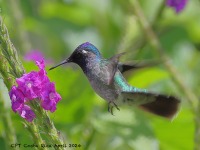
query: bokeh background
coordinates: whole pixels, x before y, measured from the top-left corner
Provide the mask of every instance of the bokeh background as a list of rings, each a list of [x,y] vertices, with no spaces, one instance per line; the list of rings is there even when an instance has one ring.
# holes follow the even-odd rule
[[[52,81],[56,83],[56,88],[62,97],[62,100],[58,103],[56,112],[50,113],[51,119],[68,143],[81,144],[81,149],[114,150],[181,150],[192,150],[194,146],[195,122],[195,115],[183,92],[178,89],[176,83],[171,79],[171,75],[163,65],[158,53],[150,45],[145,33],[140,25],[130,2],[122,0],[17,0],[0,0],[0,4],[1,14],[8,28],[10,36],[22,60],[27,72],[37,69],[33,61],[28,61],[24,58],[27,54],[34,50],[42,52],[47,62],[47,69],[65,59],[80,44],[88,41],[94,44],[107,59],[118,52],[128,51],[128,55],[122,61],[130,61],[155,60],[161,63],[155,66],[127,73],[127,79],[130,84],[141,88],[145,88],[155,92],[168,94],[178,96],[182,101],[180,110],[176,117],[171,121],[144,112],[135,107],[128,107],[124,106],[120,107],[120,111],[115,110],[113,117],[107,110],[107,103],[94,93],[86,78],[79,67],[75,65],[66,65],[52,71],[48,71],[48,75]],[[161,43],[170,59],[171,64],[175,67],[178,74],[184,79],[183,82],[197,97],[200,97],[200,92],[199,88],[200,82],[199,78],[200,68],[200,13],[199,9],[200,3],[198,0],[190,0],[184,10],[177,14],[173,9],[166,6],[164,0],[139,0],[144,14],[158,36]],[[25,129],[20,116],[11,111],[8,93],[0,78],[1,85],[0,89],[7,108],[10,112],[14,129],[17,137],[18,143],[25,144],[33,144],[29,133]],[[6,148],[4,139],[5,129],[1,115],[0,116],[0,146],[2,150]]]

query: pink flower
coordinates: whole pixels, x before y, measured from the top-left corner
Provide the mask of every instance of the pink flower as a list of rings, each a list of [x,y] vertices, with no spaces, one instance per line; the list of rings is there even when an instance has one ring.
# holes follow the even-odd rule
[[[44,56],[42,52],[38,50],[33,50],[29,51],[25,54],[24,59],[28,61],[40,61],[44,59]]]
[[[45,67],[44,60],[40,61],[36,61],[36,65],[39,67],[40,71],[38,73],[42,86],[43,85],[46,83],[49,83],[50,81],[47,75],[45,74],[47,74],[45,70]]]
[[[21,117],[22,117],[28,121],[32,121],[35,117],[35,114],[27,104],[27,102],[36,98],[40,100],[41,101],[41,105],[45,110],[49,110],[53,113],[56,109],[56,105],[61,99],[60,95],[56,92],[55,88],[55,84],[51,82],[50,81],[45,70],[45,67],[43,59],[42,61],[36,61],[36,65],[41,69],[37,72],[36,71],[32,71],[29,73],[25,74],[21,77],[15,80],[17,81],[18,87],[14,86],[12,87],[10,92],[9,94],[11,99],[12,107],[13,111],[19,113]]]
[[[41,94],[42,103],[42,107],[46,110],[51,110],[49,111],[54,112],[56,109],[56,105],[61,99],[60,95],[55,91],[55,84],[53,83],[47,83],[43,88],[47,90],[42,90],[43,92]]]
[[[43,59],[42,61],[36,61],[36,63],[40,70],[39,72],[33,71],[29,73],[25,74],[21,77],[17,79],[16,78],[17,85],[18,83],[18,88],[22,91],[24,91],[24,93],[27,99],[32,100],[30,99],[38,98],[41,92],[42,87],[45,83],[49,83],[50,81],[46,74],[46,71],[44,69],[45,67]]]
[[[21,90],[20,90],[15,86],[14,85],[9,93],[10,98],[11,98],[12,109],[15,113],[16,112],[22,108],[24,104],[25,100],[25,97]]]
[[[23,91],[26,98],[30,100],[38,97],[38,95],[41,89],[41,83],[40,78],[38,74],[38,72],[33,71],[27,74],[25,74],[21,77],[16,79],[17,85],[18,83],[18,88],[22,91]]]
[[[40,60],[42,61],[36,61],[36,65],[38,66],[40,70],[44,70],[45,69],[45,65],[44,60]]]
[[[50,59],[46,59],[44,53],[43,55],[42,51],[36,50],[33,50],[29,51],[25,54],[24,59],[27,61],[36,61],[34,62],[39,61],[43,61],[44,59],[47,64],[53,63],[52,62],[52,60]]]
[[[28,105],[24,105],[22,108],[22,109],[19,110],[19,112],[20,116],[30,122],[32,122],[35,117],[36,117],[35,114]]]
[[[166,3],[168,6],[174,8],[176,12],[177,13],[181,12],[185,7],[187,3],[188,0],[167,0]]]

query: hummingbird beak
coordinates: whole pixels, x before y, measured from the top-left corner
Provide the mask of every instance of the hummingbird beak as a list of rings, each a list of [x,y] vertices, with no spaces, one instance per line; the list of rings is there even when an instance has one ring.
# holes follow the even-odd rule
[[[55,66],[50,68],[49,70],[55,69],[56,68],[62,65],[70,62],[70,61],[69,57],[68,59],[66,59],[60,63]]]

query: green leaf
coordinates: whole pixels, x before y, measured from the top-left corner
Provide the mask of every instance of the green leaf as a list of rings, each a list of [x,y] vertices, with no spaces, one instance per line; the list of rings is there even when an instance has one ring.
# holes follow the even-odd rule
[[[164,70],[162,70],[158,68],[148,68],[150,69],[145,69],[135,72],[133,76],[129,81],[130,84],[139,88],[144,88],[150,86],[150,85],[160,81],[168,78],[169,76],[169,74]]]
[[[187,109],[189,108],[182,108],[176,117],[170,123],[170,121],[157,118],[152,118],[152,121],[155,133],[160,142],[160,147],[164,150],[177,150],[179,149],[184,150],[188,150],[193,149],[194,145],[193,141],[194,137],[194,124],[193,115],[190,110]]]
[[[92,15],[89,9],[83,7],[74,5],[70,5],[53,2],[49,2],[47,3],[43,3],[40,7],[40,15],[47,18],[51,18],[53,17],[69,21],[70,22],[79,25],[88,25],[91,21],[91,15]]]

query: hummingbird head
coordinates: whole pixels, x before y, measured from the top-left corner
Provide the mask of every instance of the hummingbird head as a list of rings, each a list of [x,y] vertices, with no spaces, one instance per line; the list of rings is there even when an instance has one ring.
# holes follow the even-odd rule
[[[78,46],[70,56],[66,59],[57,65],[49,69],[50,70],[54,69],[55,68],[64,64],[72,62],[78,64],[83,70],[85,67],[87,62],[91,61],[92,60],[97,60],[101,59],[101,55],[98,49],[92,44],[88,42],[84,43]]]

